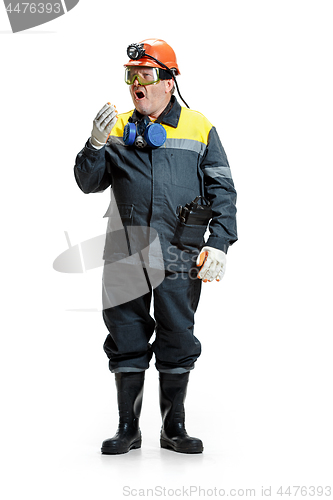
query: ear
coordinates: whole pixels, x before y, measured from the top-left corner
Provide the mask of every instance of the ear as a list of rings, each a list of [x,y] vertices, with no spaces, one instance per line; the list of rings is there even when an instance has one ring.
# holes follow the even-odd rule
[[[169,80],[164,80],[165,84],[165,92],[167,93],[171,91],[174,86],[174,80],[172,79],[167,79]]]

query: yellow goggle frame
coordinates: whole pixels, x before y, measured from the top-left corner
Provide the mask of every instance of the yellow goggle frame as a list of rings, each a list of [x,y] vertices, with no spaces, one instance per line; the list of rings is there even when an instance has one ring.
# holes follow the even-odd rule
[[[155,67],[139,67],[135,66],[135,67],[128,66],[125,70],[125,81],[128,85],[132,85],[136,78],[140,85],[149,85],[158,83],[160,81],[159,68]]]

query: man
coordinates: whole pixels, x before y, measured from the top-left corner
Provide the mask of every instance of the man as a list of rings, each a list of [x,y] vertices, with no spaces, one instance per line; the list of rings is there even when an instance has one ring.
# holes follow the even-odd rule
[[[110,370],[115,373],[119,412],[119,427],[114,437],[103,442],[102,453],[109,454],[125,453],[142,445],[139,424],[145,372],[154,353],[160,382],[160,404],[163,424],[160,439],[161,447],[184,453],[199,453],[203,451],[202,441],[186,434],[184,418],[184,403],[190,371],[201,352],[200,342],[193,334],[194,316],[199,300],[202,282],[219,281],[224,273],[228,247],[237,240],[236,227],[236,195],[227,158],[215,129],[203,115],[181,106],[173,94],[176,85],[179,94],[176,76],[180,74],[174,51],[165,41],[157,39],[148,39],[128,47],[129,60],[125,65],[125,80],[129,87],[135,110],[118,116],[114,106],[108,103],[103,107],[94,120],[92,133],[84,148],[77,156],[75,168],[76,181],[83,192],[88,193],[101,191],[111,186],[123,225],[128,230],[137,226],[157,231],[162,251],[165,276],[161,284],[138,298],[112,306],[112,298],[106,296],[103,318],[109,332],[104,344],[104,349],[109,359]],[[201,214],[208,210],[210,235],[205,245],[204,238],[207,222],[199,223],[195,211]],[[112,241],[112,232],[107,235],[104,257],[106,263],[112,260]],[[152,296],[154,300],[154,320],[149,313]],[[186,208],[198,196],[202,197],[202,206],[197,202]],[[153,343],[148,343],[155,329],[156,337]],[[185,217],[190,211],[194,221]],[[108,286],[104,284],[104,291],[107,296]]]

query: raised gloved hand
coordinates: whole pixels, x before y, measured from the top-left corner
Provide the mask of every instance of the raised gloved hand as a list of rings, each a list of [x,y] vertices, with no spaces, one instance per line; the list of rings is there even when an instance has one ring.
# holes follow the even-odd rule
[[[107,102],[98,113],[96,117],[93,122],[93,129],[92,129],[90,141],[93,146],[98,149],[102,148],[105,144],[108,137],[117,120],[117,112],[116,107]]]
[[[203,282],[209,281],[220,281],[225,273],[226,259],[226,254],[222,251],[218,249],[208,246],[204,246],[201,250],[197,258],[196,263],[197,266],[202,266],[197,276],[198,278],[203,280]]]

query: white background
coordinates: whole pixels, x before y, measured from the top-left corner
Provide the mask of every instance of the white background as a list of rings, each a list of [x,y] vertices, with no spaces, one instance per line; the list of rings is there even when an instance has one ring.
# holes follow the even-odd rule
[[[206,488],[206,496],[222,488],[256,488],[256,497],[261,496],[261,487],[272,487],[272,498],[289,498],[275,494],[278,487],[332,485],[332,151],[332,3],[328,1],[261,1],[159,2],[82,0],[72,11],[56,20],[26,32],[12,34],[4,8],[0,7],[1,81],[1,207],[2,243],[1,410],[2,499],[122,498],[126,486],[139,495],[139,488],[165,487],[176,495],[180,486]],[[64,231],[68,231],[72,244],[104,232],[109,194],[84,195],[75,184],[73,168],[75,157],[90,134],[93,118],[106,101],[114,102],[121,113],[133,108],[123,74],[127,44],[150,37],[164,38],[175,50],[182,75],[178,79],[182,95],[192,108],[201,111],[216,126],[228,156],[238,194],[239,241],[229,250],[226,276],[221,283],[205,283],[196,321],[196,333],[204,349],[190,378],[186,407],[188,432],[203,439],[205,450],[202,455],[188,456],[159,449],[158,375],[153,364],[147,373],[142,416],[143,448],[121,456],[101,456],[100,443],[114,434],[117,424],[116,391],[102,347],[106,332],[100,312],[74,312],[67,309],[99,307],[101,269],[81,275],[55,273],[51,263],[67,246]]]

